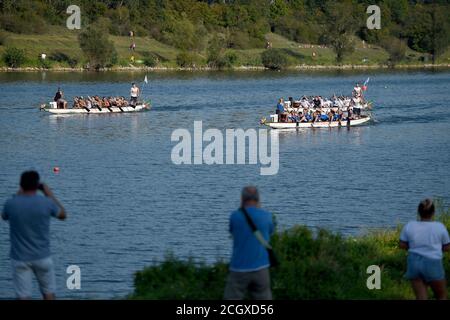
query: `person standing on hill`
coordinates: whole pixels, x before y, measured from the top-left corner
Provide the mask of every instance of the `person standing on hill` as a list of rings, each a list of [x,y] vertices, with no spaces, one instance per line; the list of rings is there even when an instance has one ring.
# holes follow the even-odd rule
[[[272,296],[270,282],[270,275],[269,271],[270,263],[268,252],[266,248],[256,236],[250,225],[248,218],[252,221],[264,239],[261,241],[269,242],[270,237],[274,231],[274,224],[272,214],[260,208],[260,200],[258,191],[256,187],[250,186],[242,189],[241,202],[241,208],[231,214],[229,228],[233,238],[233,250],[230,265],[230,270],[224,294],[224,299],[229,300],[243,300],[248,291],[250,298],[257,300],[271,300]]]
[[[412,282],[411,284],[417,300],[424,300],[428,298],[428,286],[430,286],[436,298],[440,300],[447,299],[447,294],[445,273],[443,265],[443,252],[450,250],[450,239],[449,234],[446,228],[442,223],[433,221],[435,211],[435,207],[431,199],[426,199],[421,201],[418,207],[418,212],[420,217],[420,221],[412,221],[406,224],[401,232],[399,245],[401,249],[408,250],[407,267],[407,271],[405,277]]]
[[[32,273],[36,276],[44,300],[55,300],[55,276],[53,263],[50,250],[50,218],[55,217],[61,220],[66,219],[67,215],[65,210],[48,186],[39,182],[39,174],[35,171],[27,171],[22,174],[20,181],[20,189],[16,195],[6,201],[2,214],[3,220],[8,221],[10,229],[10,254],[12,269],[13,286],[18,299],[30,299],[32,294]],[[37,195],[38,190],[42,191],[45,196]]]

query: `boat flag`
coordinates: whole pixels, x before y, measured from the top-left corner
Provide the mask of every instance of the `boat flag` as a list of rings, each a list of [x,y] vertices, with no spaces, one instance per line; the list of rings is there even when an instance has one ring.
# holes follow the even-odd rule
[[[367,79],[364,83],[362,87],[362,90],[365,91],[368,89],[368,84],[370,80],[370,77],[368,78]]]
[[[147,74],[144,79],[144,81],[147,85],[148,83]]]

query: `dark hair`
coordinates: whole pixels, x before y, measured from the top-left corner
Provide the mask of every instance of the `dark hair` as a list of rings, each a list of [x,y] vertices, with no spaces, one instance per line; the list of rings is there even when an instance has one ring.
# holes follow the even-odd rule
[[[242,189],[241,198],[241,205],[243,206],[246,202],[250,201],[254,201],[259,202],[260,199],[258,189],[254,186],[247,186]]]
[[[35,171],[26,171],[21,174],[20,184],[21,188],[25,191],[34,191],[38,189],[39,185],[40,178],[38,173]]]
[[[435,208],[434,204],[431,199],[425,199],[420,202],[418,208],[418,212],[421,218],[429,218],[433,216],[435,212]]]

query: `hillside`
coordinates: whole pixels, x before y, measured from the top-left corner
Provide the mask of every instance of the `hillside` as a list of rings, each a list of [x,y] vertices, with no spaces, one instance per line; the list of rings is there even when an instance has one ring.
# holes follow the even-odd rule
[[[22,67],[45,67],[57,69],[71,67],[82,68],[86,62],[78,43],[78,31],[70,31],[64,28],[54,27],[51,32],[41,35],[28,35],[5,32],[0,47],[0,56],[4,53],[7,47],[15,47],[24,50],[26,60]],[[151,55],[157,58],[157,67],[164,68],[177,68],[177,56],[184,51],[158,41],[150,37],[135,37],[136,51],[132,52],[129,48],[132,41],[129,37],[119,36],[110,36],[117,51],[118,57],[116,67],[145,67],[144,61],[146,56]],[[267,33],[264,38],[271,43],[273,49],[278,49],[286,55],[289,66],[331,66],[335,64],[335,54],[330,48],[323,46],[302,44],[289,40],[282,36],[274,33]],[[389,57],[388,53],[381,47],[374,45],[369,45],[360,40],[355,40],[356,46],[354,51],[343,60],[343,64],[347,65],[372,66],[385,64]],[[244,50],[232,49],[226,49],[227,53],[234,53],[237,58],[232,67],[262,67],[261,54],[266,49],[248,49]],[[427,54],[419,53],[409,49],[405,60],[400,63],[418,65],[430,60]],[[197,67],[206,67],[207,54],[206,49],[196,53]],[[450,51],[440,57],[437,63],[450,64]],[[47,56],[47,64],[43,66],[38,57],[44,52]],[[73,63],[65,61],[55,61],[62,54],[71,59]],[[5,67],[5,63],[2,58],[0,66]],[[135,58],[135,62],[131,62],[131,55]]]

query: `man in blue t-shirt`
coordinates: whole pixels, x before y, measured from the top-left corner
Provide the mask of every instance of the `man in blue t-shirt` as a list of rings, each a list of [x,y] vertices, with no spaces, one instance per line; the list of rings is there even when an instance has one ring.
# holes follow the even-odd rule
[[[284,106],[284,102],[282,98],[280,98],[277,105],[276,110],[276,114],[281,114],[285,112]]]
[[[239,209],[231,214],[229,228],[233,238],[233,251],[230,266],[230,273],[227,282],[224,295],[224,299],[231,300],[243,300],[248,290],[250,298],[258,300],[268,300],[272,299],[269,268],[270,264],[267,250],[259,240],[255,236],[242,210]],[[272,214],[260,208],[259,194],[256,187],[250,186],[243,189],[241,197],[241,207],[245,207],[251,219],[266,241],[268,242],[274,230],[274,226]]]
[[[38,281],[40,289],[44,299],[50,300],[55,298],[55,277],[53,263],[50,250],[50,238],[49,234],[50,222],[50,217],[55,217],[62,220],[66,218],[66,211],[53,194],[48,186],[39,182],[39,174],[34,171],[27,171],[22,174],[20,182],[20,191],[6,202],[2,213],[2,217],[5,221],[9,221],[10,229],[10,241],[11,245],[10,256],[12,262],[13,284],[18,299],[27,299],[31,298],[32,285],[32,274],[34,273]],[[45,196],[37,194],[37,190],[41,190]]]

